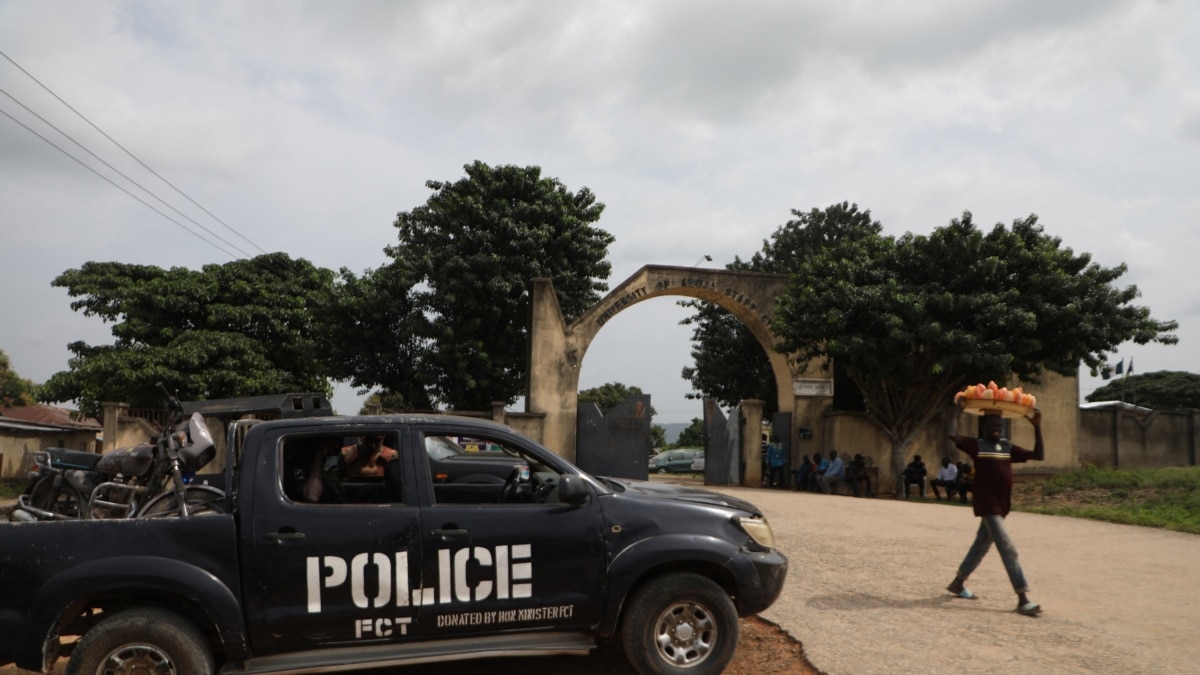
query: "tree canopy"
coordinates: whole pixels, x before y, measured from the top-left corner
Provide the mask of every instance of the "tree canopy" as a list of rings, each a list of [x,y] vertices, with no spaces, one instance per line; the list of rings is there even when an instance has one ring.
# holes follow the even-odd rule
[[[616,382],[610,382],[598,387],[578,391],[578,403],[595,403],[603,415],[607,413],[633,396],[644,395],[643,390],[637,386],[631,386]],[[650,412],[651,419],[657,413],[651,405]]]
[[[692,365],[683,368],[682,377],[691,383],[697,398],[712,398],[725,407],[732,407],[746,399],[759,399],[765,402],[764,414],[770,417],[778,408],[775,379],[764,347],[743,323],[727,311],[714,304],[698,300],[686,300],[677,304],[696,309],[695,313],[680,323],[695,326],[692,336]],[[842,242],[849,242],[879,235],[882,229],[879,223],[871,220],[870,211],[860,211],[856,205],[845,202],[832,205],[823,210],[813,209],[807,212],[792,210],[793,218],[778,228],[748,262],[737,259],[725,266],[727,270],[787,274],[794,272],[802,261],[824,248]]]
[[[826,365],[836,359],[865,396],[868,416],[890,439],[896,475],[902,472],[906,448],[939,410],[947,409],[954,393],[973,381],[1005,381],[1013,375],[1034,383],[1047,371],[1074,376],[1082,362],[1095,371],[1105,365],[1107,354],[1125,341],[1174,343],[1176,322],[1153,320],[1147,308],[1131,304],[1138,295],[1137,287],[1116,288],[1113,283],[1125,272],[1125,265],[1107,269],[1061,245],[1061,239],[1046,235],[1034,215],[984,233],[976,228],[969,212],[927,235],[871,236],[825,247],[799,262],[787,291],[780,298],[772,330],[782,339],[780,349]]]
[[[702,448],[706,447],[706,432],[703,420],[700,418],[692,418],[690,425],[681,431],[673,446],[677,448],[692,447],[697,447]]]
[[[457,409],[488,409],[493,401],[512,402],[525,392],[529,343],[530,281],[539,277],[552,279],[564,316],[574,318],[600,299],[612,267],[606,258],[612,235],[591,225],[598,220],[604,208],[586,187],[572,193],[558,179],[542,177],[540,167],[490,166],[478,161],[464,166],[467,176],[455,182],[427,181],[433,193],[425,204],[397,215],[398,243],[384,250],[393,260],[389,273],[378,273],[372,281],[382,286],[378,292],[408,297],[425,322],[420,328],[422,384],[433,400]],[[379,378],[359,369],[355,374],[361,383],[383,384]],[[407,307],[394,308],[401,321],[413,317]]]
[[[695,393],[687,394],[688,398],[711,398],[727,409],[746,399],[759,399],[765,402],[765,414],[770,415],[777,407],[776,383],[765,349],[743,323],[732,314],[715,304],[699,300],[686,300],[676,304],[694,309],[696,313],[680,321],[681,325],[693,325],[691,356],[694,364],[682,368],[681,376],[690,383]]]
[[[75,401],[85,415],[100,416],[103,401],[123,401],[134,407],[161,407],[162,400],[154,385],[160,381],[185,400],[261,395],[292,391],[330,392],[315,343],[311,306],[320,305],[332,287],[333,273],[280,252],[218,265],[207,265],[201,271],[109,262],[90,262],[57,276],[52,285],[68,289],[73,309],[112,323],[113,344],[92,346],[80,341],[70,343],[69,370],[57,372],[43,385],[40,398],[46,401]]]
[[[434,405],[427,387],[427,378],[424,367],[424,355],[431,346],[425,336],[427,323],[416,302],[410,276],[400,266],[386,265],[357,277],[345,268],[340,271],[331,293],[315,309],[318,341],[327,369],[326,374],[334,380],[346,381],[363,391],[379,387],[374,396],[380,398],[384,408],[391,410],[432,410]]]
[[[1183,371],[1157,371],[1143,374],[1131,375],[1107,383],[1086,396],[1088,402],[1106,401],[1121,401],[1157,410],[1167,411],[1189,409],[1200,409],[1200,375]]]
[[[37,386],[30,380],[22,378],[12,369],[10,359],[4,351],[0,349],[0,407],[20,407],[36,403]]]

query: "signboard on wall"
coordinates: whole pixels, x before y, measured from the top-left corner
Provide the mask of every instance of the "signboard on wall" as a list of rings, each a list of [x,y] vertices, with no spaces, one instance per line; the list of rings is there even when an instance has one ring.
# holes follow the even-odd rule
[[[832,397],[833,393],[833,379],[809,378],[797,378],[793,380],[793,392],[795,396],[814,397]]]

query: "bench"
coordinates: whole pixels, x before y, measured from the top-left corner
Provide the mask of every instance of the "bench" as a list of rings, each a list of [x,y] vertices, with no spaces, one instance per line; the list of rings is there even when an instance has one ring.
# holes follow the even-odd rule
[[[865,495],[869,497],[878,495],[880,486],[879,481],[879,467],[872,464],[868,463],[866,470],[869,480],[871,488]],[[842,495],[853,496],[853,485],[848,479],[834,484],[832,487],[832,493]]]

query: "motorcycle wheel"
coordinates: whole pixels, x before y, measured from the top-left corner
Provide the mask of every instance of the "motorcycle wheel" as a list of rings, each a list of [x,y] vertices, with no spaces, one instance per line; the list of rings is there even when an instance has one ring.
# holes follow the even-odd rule
[[[204,486],[189,486],[184,489],[189,516],[225,514],[225,497],[223,492],[215,488]],[[179,517],[178,499],[174,491],[169,491],[161,494],[151,500],[139,511],[136,518],[156,518]]]
[[[29,504],[36,508],[54,513],[68,519],[80,519],[85,510],[85,500],[79,492],[64,479],[55,488],[55,475],[45,475],[37,480],[31,487],[29,491]]]
[[[94,674],[134,672],[170,673],[176,675],[208,675],[215,672],[214,658],[202,633],[193,623],[173,612],[149,608],[141,608],[119,612],[100,622],[81,637],[73,651],[66,672],[90,675]]]

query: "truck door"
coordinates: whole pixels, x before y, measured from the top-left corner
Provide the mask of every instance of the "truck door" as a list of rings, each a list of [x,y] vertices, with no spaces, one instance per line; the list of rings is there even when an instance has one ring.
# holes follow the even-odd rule
[[[427,471],[415,470],[421,492],[423,550],[420,635],[430,637],[547,628],[569,631],[596,624],[602,615],[606,568],[600,506],[595,496],[583,505],[569,506],[558,501],[555,486],[561,472],[529,451],[529,442],[515,434],[483,433],[478,428],[462,430],[450,426],[414,428],[403,439],[413,457],[425,454]],[[447,456],[448,442],[459,448],[460,456]]]
[[[272,430],[244,461],[243,472],[252,466],[271,475],[255,478],[255,488],[246,498],[253,500],[253,519],[243,530],[244,595],[251,643],[257,655],[327,647],[392,643],[409,639],[418,624],[419,608],[412,603],[412,590],[418,582],[421,545],[419,509],[412,500],[412,460],[397,454],[398,438],[395,429],[340,429],[315,426],[300,432],[299,428]]]

